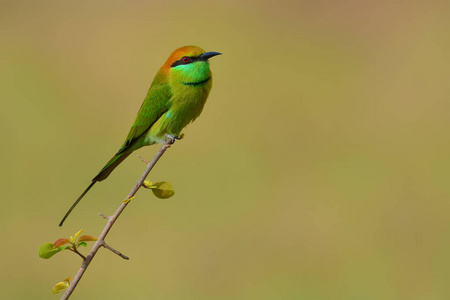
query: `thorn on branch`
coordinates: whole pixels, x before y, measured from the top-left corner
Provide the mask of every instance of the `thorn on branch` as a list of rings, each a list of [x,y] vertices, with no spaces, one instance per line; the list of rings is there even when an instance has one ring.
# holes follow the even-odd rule
[[[130,260],[128,259],[130,258],[124,255],[118,251],[111,247],[103,241],[102,246],[107,249],[111,251],[122,258],[126,260]]]
[[[109,220],[110,218],[110,217],[103,215],[105,214],[100,213],[97,215],[105,219]]]
[[[136,154],[136,158],[137,156],[140,160],[141,158],[141,162],[142,161],[148,165],[150,162],[146,160],[141,156]]]

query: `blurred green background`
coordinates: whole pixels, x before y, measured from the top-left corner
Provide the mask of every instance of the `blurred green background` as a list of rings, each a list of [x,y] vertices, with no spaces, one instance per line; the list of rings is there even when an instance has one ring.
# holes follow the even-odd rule
[[[101,250],[73,295],[73,299],[450,299],[450,236],[450,117],[449,51],[450,5],[448,1],[216,1],[40,1],[1,1],[0,6],[1,187],[0,234],[2,238],[0,288],[3,299],[59,299],[51,294],[52,285],[79,270],[80,259],[70,253],[60,253],[49,261],[38,258],[38,245],[70,235],[83,228],[86,234],[98,235],[106,222],[97,213],[112,214],[144,170],[144,164],[131,155],[106,181],[95,186],[61,229],[57,225],[64,213],[123,142],[156,71],[176,47],[192,44],[224,54],[211,60],[215,83],[202,116],[184,130],[185,138],[174,145],[153,170],[150,181],[171,181],[177,195],[169,200],[156,199],[149,190],[141,191],[107,236],[108,243],[132,258],[127,262],[105,250]],[[158,148],[148,146],[137,153],[150,160]]]

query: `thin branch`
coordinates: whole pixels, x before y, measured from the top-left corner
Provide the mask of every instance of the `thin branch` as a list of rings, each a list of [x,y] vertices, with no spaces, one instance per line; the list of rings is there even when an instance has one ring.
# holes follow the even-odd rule
[[[107,244],[105,243],[104,242],[102,246],[107,249],[111,251],[117,255],[121,257],[126,260],[129,260],[129,257],[126,256],[120,252],[116,250]]]
[[[70,248],[67,250],[69,250],[79,255],[83,260],[84,261],[86,261],[86,257],[80,253],[77,249]]]
[[[114,214],[109,218],[107,223],[95,244],[86,257],[81,266],[70,285],[67,289],[61,299],[62,300],[68,299],[73,292],[83,275],[87,268],[98,251],[105,243],[105,239],[115,222],[120,215],[130,202],[126,202],[121,204]],[[128,199],[132,198],[143,184],[144,181],[154,166],[161,157],[165,152],[175,141],[175,139],[171,137],[166,138],[166,142],[157,153],[151,162],[147,164],[147,166],[145,170],[133,188],[128,195],[127,198]]]

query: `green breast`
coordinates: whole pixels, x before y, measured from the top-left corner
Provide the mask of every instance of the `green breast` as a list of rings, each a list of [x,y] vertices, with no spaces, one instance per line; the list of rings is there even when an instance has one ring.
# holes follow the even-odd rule
[[[179,136],[183,128],[198,117],[202,111],[212,86],[212,77],[202,83],[190,84],[178,83],[173,89],[170,109],[160,117],[158,121],[151,127],[147,135],[146,143],[162,142],[167,134]]]

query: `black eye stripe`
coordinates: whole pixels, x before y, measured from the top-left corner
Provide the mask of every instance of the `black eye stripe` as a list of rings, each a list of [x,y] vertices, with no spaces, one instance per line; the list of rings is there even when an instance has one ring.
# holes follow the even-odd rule
[[[183,62],[183,58],[181,58],[181,59],[174,62],[171,66],[172,67],[174,67],[180,65],[184,65],[192,63],[196,61],[200,61],[201,60],[200,56],[196,57],[190,57],[188,56],[189,59],[188,62]]]

